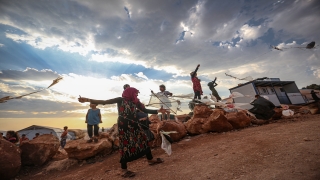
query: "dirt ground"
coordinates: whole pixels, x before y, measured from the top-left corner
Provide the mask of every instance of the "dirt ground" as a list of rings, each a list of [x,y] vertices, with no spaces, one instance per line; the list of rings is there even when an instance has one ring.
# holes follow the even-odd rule
[[[261,126],[255,127],[251,127],[237,131],[222,133],[213,133],[190,137],[188,137],[179,142],[172,145],[173,154],[168,157],[160,147],[152,151],[154,156],[164,158],[165,162],[162,164],[151,166],[147,164],[146,159],[140,159],[128,164],[129,169],[137,173],[133,179],[206,179],[257,179],[261,180],[268,179],[294,179],[313,180],[320,179],[320,115],[307,115],[300,118],[280,120],[276,122]],[[28,168],[29,174],[25,168],[16,179],[66,179],[70,180],[75,179],[96,179],[100,180],[104,179],[123,179],[120,175],[119,155],[115,153],[93,164],[89,164],[77,165],[66,171],[54,172],[47,174],[40,168]]]

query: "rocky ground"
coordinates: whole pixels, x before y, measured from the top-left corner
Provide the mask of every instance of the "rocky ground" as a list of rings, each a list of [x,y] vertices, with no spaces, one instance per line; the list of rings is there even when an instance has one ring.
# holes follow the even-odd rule
[[[165,163],[154,166],[149,166],[144,158],[130,163],[129,164],[129,169],[137,173],[134,179],[302,179],[306,180],[310,179],[320,179],[320,135],[319,131],[320,127],[320,114],[316,115],[305,115],[289,119],[282,119],[266,125],[258,126],[251,126],[244,129],[231,131],[223,133],[208,133],[190,137],[189,135],[182,140],[172,145],[173,154],[170,157],[166,155],[162,149],[158,147],[153,150],[154,157],[159,157],[164,158]],[[122,179],[120,175],[120,171],[119,157],[117,153],[106,156],[97,158],[90,161],[66,161],[63,167],[71,167],[56,171],[45,171],[48,165],[39,167],[23,167],[18,175],[15,179],[68,179]]]

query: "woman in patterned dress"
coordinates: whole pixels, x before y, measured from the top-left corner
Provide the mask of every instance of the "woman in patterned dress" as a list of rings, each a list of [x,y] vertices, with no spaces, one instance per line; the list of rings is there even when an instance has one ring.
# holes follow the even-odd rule
[[[155,161],[153,159],[150,148],[147,141],[147,137],[142,128],[137,117],[137,109],[138,109],[146,113],[153,114],[164,113],[167,111],[163,109],[157,110],[147,110],[137,97],[139,92],[137,89],[131,87],[124,90],[122,97],[106,100],[96,100],[80,97],[78,102],[89,102],[95,104],[100,104],[104,105],[117,103],[118,113],[118,126],[120,145],[119,150],[121,158],[120,159],[121,167],[123,171],[123,177],[131,177],[135,175],[135,173],[131,171],[127,170],[127,163],[135,160],[145,155],[146,155],[149,165],[152,165],[160,163],[164,161],[158,157]]]

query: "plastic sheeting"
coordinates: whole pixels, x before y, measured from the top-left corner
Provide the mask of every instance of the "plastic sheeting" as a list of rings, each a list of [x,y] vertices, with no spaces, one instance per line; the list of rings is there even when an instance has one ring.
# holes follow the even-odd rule
[[[172,153],[172,151],[170,142],[166,139],[162,133],[161,134],[162,141],[161,148],[170,156]]]

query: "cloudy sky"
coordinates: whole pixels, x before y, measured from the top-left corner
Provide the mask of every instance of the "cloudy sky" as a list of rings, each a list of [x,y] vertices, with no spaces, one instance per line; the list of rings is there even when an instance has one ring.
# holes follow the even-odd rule
[[[165,84],[168,90],[176,94],[193,93],[189,73],[194,70],[197,64],[201,64],[199,74],[205,94],[210,93],[206,83],[218,76],[218,91],[221,96],[227,96],[230,88],[242,82],[226,77],[225,72],[241,78],[248,76],[255,78],[264,77],[275,77],[284,80],[295,80],[299,88],[307,85],[320,82],[320,61],[319,46],[314,49],[298,49],[289,47],[302,47],[312,41],[320,42],[320,2],[316,0],[261,0],[257,1],[243,0],[228,1],[222,0],[211,1],[201,0],[110,0],[80,1],[75,0],[53,1],[46,0],[16,1],[2,0],[0,4],[0,96],[17,96],[46,87],[58,76],[63,76],[64,80],[50,89],[18,100],[13,100],[0,104],[0,129],[18,129],[34,124],[60,127],[66,125],[72,128],[85,128],[84,117],[89,105],[77,103],[76,99],[79,95],[91,98],[106,99],[121,96],[122,86],[127,83],[140,90],[140,99],[147,104],[149,97],[150,89],[157,90],[159,84]],[[108,127],[116,122],[115,105],[100,106],[103,112],[103,126]],[[280,51],[269,49],[271,45],[290,49]]]

